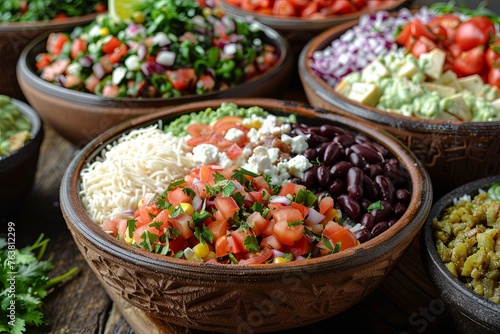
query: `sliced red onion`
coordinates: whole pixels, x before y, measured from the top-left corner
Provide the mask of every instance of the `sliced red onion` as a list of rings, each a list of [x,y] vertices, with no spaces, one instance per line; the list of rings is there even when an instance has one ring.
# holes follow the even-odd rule
[[[145,31],[144,27],[133,24],[127,26],[125,31],[128,37],[131,38],[140,37],[144,38],[145,36]]]
[[[279,257],[284,257],[284,252],[274,249],[272,250],[273,254],[272,257],[273,259]]]
[[[142,64],[141,67],[142,72],[146,75],[149,75],[161,73],[166,71],[166,67],[162,65],[155,62],[154,62],[149,61]]]
[[[92,67],[92,68],[94,74],[98,79],[102,79],[105,75],[105,71],[101,63],[95,63]]]
[[[194,210],[194,211],[198,212],[201,211],[203,203],[203,200],[197,195],[193,197],[192,202],[192,206]]]
[[[269,201],[271,203],[276,203],[280,204],[287,205],[287,206],[291,204],[291,199],[286,196],[272,196]]]
[[[297,256],[295,257],[295,261],[301,261],[306,260],[306,257],[305,257],[301,255],[302,256]]]
[[[305,219],[306,223],[314,224],[318,224],[322,222],[325,218],[326,216],[317,211],[315,208],[311,207],[309,210],[307,215]]]
[[[59,86],[64,86],[66,81],[66,77],[63,75],[57,75],[55,78],[55,80]]]
[[[156,61],[157,63],[166,66],[171,66],[175,63],[176,55],[174,52],[168,51],[161,51],[157,53]]]
[[[83,67],[88,68],[92,66],[92,62],[93,62],[91,57],[89,56],[83,56],[78,59],[79,64]]]

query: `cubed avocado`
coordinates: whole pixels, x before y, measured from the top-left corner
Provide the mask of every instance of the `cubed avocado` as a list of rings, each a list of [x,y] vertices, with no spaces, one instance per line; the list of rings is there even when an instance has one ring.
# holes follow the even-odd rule
[[[435,48],[429,52],[421,54],[419,60],[421,62],[424,73],[430,78],[434,80],[438,79],[441,75],[443,70],[443,66],[446,58],[446,53],[438,48]]]
[[[460,78],[457,80],[462,87],[462,88],[467,90],[473,93],[474,94],[478,94],[481,90],[484,84],[483,80],[482,79],[478,74],[474,74],[469,76]]]
[[[427,90],[431,92],[436,91],[440,96],[445,97],[450,96],[456,93],[456,91],[454,87],[428,82],[421,83]]]
[[[386,77],[390,77],[391,74],[388,68],[378,60],[374,60],[362,70],[362,73],[361,78],[363,82],[371,83],[375,83],[377,82],[382,78]]]
[[[445,98],[441,102],[441,108],[442,110],[451,114],[455,116],[459,119],[463,121],[470,121],[472,118],[472,113],[470,109],[467,105],[463,97],[463,93],[458,93]]]
[[[375,84],[367,83],[361,83],[353,83],[349,95],[348,94],[349,99],[359,102],[366,105],[373,106],[377,104],[380,97],[382,93]]]

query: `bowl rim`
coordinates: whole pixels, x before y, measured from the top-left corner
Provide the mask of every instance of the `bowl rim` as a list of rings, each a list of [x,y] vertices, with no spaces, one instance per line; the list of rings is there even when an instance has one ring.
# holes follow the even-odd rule
[[[421,249],[427,262],[425,268],[429,276],[435,285],[439,288],[442,295],[452,295],[454,294],[445,292],[450,286],[464,298],[476,302],[485,307],[487,311],[473,307],[465,307],[466,303],[459,303],[461,311],[472,314],[476,317],[481,318],[486,318],[488,316],[497,315],[489,319],[496,320],[496,326],[500,328],[500,319],[497,314],[500,310],[500,304],[497,304],[482,296],[477,294],[467,287],[445,267],[436,249],[432,228],[432,222],[435,217],[441,217],[445,209],[453,204],[453,199],[458,198],[466,194],[473,196],[477,195],[480,188],[484,190],[490,185],[495,182],[500,182],[500,175],[493,175],[469,182],[454,189],[443,196],[434,204],[423,226],[423,238],[421,238]],[[436,275],[443,279],[435,279]]]
[[[365,7],[361,10],[351,14],[331,15],[321,19],[305,19],[298,17],[283,17],[244,10],[227,2],[226,0],[219,0],[221,7],[225,9],[228,14],[248,18],[255,19],[267,25],[277,29],[294,30],[315,30],[329,27],[333,24],[341,22],[345,22],[357,18],[362,15],[373,13],[377,11],[385,11],[393,10],[402,6],[412,0],[394,0],[394,3],[389,4],[385,3],[379,9],[369,9]]]
[[[44,135],[43,122],[36,110],[26,103],[20,100],[11,97],[11,103],[15,105],[23,116],[25,116],[31,122],[30,136],[29,140],[18,150],[15,151],[7,157],[0,158],[0,171],[8,169],[19,161],[24,161],[27,157],[31,155],[33,151],[38,151],[39,148],[43,140]]]
[[[62,29],[66,29],[71,26],[82,24],[89,22],[96,18],[99,15],[104,13],[90,13],[85,15],[72,17],[68,17],[63,19],[51,20],[24,22],[10,22],[0,23],[0,34],[4,33],[17,32],[24,32],[28,30],[44,30],[48,29],[53,30]]]
[[[351,28],[358,24],[360,20],[353,20],[337,26],[332,27],[322,32],[309,41],[300,52],[298,62],[298,70],[301,81],[305,86],[309,86],[312,91],[319,97],[331,105],[337,110],[342,113],[348,112],[355,116],[386,125],[397,129],[401,128],[410,129],[415,132],[430,133],[445,133],[451,135],[474,135],[491,134],[492,131],[499,134],[499,121],[487,122],[479,122],[447,121],[431,119],[426,119],[413,116],[408,117],[393,113],[388,112],[350,100],[338,93],[325,81],[313,72],[311,65],[313,54],[316,51],[322,50],[343,34],[346,30]],[[475,132],[471,133],[471,125]]]
[[[162,103],[169,104],[174,104],[187,103],[194,101],[215,98],[220,94],[237,90],[243,90],[248,86],[268,80],[273,77],[279,75],[283,68],[287,68],[292,62],[290,47],[288,40],[278,31],[259,22],[252,22],[264,33],[271,43],[275,45],[279,50],[279,58],[272,68],[228,89],[211,92],[199,95],[193,94],[169,98],[134,98],[130,97],[116,98],[109,98],[58,86],[42,79],[36,74],[32,65],[30,65],[31,57],[40,48],[46,50],[43,46],[50,33],[50,31],[35,38],[26,45],[21,54],[17,63],[17,76],[25,78],[24,82],[32,88],[63,100],[90,105],[103,106],[111,108],[135,108],[139,107],[144,108],[155,107]]]
[[[406,237],[405,233],[417,233],[430,210],[432,199],[432,190],[430,178],[420,161],[397,139],[384,131],[364,122],[359,122],[352,119],[291,101],[283,101],[265,98],[237,98],[235,99],[224,99],[196,102],[170,108],[151,114],[138,117],[124,122],[114,127],[97,137],[83,148],[73,159],[64,174],[60,188],[60,202],[63,215],[70,229],[75,228],[96,246],[106,252],[113,252],[120,258],[142,266],[153,266],[156,270],[170,273],[174,271],[180,275],[185,275],[189,272],[207,273],[224,280],[243,276],[271,280],[276,280],[279,274],[290,274],[319,269],[320,272],[335,272],[342,266],[352,265],[351,255],[358,254],[358,260],[362,265],[368,256],[379,258],[385,254],[377,245],[396,245],[401,239]],[[131,129],[157,123],[157,119],[173,119],[182,114],[202,110],[208,107],[216,107],[224,102],[232,102],[242,107],[258,105],[271,112],[278,113],[285,110],[289,113],[300,113],[305,117],[322,117],[326,120],[339,123],[358,133],[362,133],[375,140],[384,143],[384,147],[391,146],[389,150],[393,155],[397,155],[411,177],[410,181],[413,189],[421,189],[416,193],[412,193],[412,199],[408,207],[416,207],[415,211],[408,210],[398,221],[403,223],[393,225],[387,231],[365,243],[338,253],[304,261],[291,262],[284,264],[263,264],[256,266],[230,266],[193,262],[159,255],[124,244],[107,234],[86,214],[79,196],[80,172],[84,165],[103,149],[107,144],[111,143],[122,134],[130,131]],[[272,277],[266,277],[266,273],[273,273]]]

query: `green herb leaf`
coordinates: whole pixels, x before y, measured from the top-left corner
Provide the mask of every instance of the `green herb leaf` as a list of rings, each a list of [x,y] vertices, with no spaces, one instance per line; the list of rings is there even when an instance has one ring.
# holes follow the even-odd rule
[[[295,201],[300,204],[303,204],[308,207],[312,207],[317,200],[317,196],[315,194],[308,190],[300,189],[298,193],[297,194]]]
[[[233,193],[237,188],[234,184],[233,182],[229,181],[222,189],[222,196],[224,197],[228,197],[232,195]]]
[[[259,243],[256,237],[254,236],[246,236],[243,243],[245,247],[250,253],[254,253],[258,252],[259,248],[260,248]]]
[[[378,202],[374,202],[368,206],[367,211],[370,212],[375,209],[379,210],[383,210],[384,208],[384,207],[381,202],[382,201],[376,201]]]
[[[301,225],[303,225],[301,224],[305,221],[303,220],[298,220],[300,221],[290,222],[288,223],[288,227],[295,227]]]

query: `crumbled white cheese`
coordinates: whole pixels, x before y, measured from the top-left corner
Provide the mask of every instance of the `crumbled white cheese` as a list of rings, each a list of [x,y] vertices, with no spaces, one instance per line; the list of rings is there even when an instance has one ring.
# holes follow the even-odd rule
[[[236,143],[240,141],[242,141],[241,140],[245,134],[242,130],[235,128],[230,128],[227,132],[225,136],[225,139]]]
[[[305,135],[298,135],[294,137],[292,137],[287,134],[282,134],[281,138],[282,142],[291,146],[292,150],[293,153],[300,154],[307,150],[308,146],[307,139],[309,138]]]
[[[288,170],[289,174],[300,178],[303,178],[304,174],[305,171],[311,167],[312,167],[312,165],[306,157],[302,155],[298,155],[288,160],[287,164],[289,169]]]
[[[219,159],[219,152],[218,148],[214,145],[210,144],[202,144],[195,146],[193,149],[193,158],[195,161],[200,162],[204,165],[211,164],[217,164]]]

